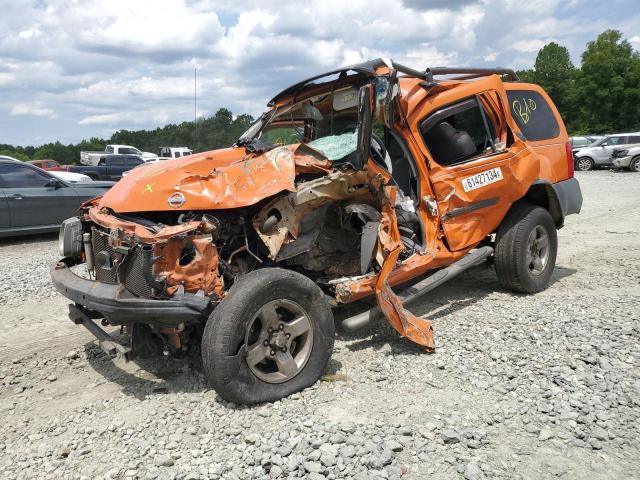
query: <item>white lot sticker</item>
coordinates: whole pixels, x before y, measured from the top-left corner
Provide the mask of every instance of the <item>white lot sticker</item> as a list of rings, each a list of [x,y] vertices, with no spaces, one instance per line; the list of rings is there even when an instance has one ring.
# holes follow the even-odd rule
[[[483,187],[489,184],[494,183],[503,179],[503,176],[500,168],[496,167],[491,169],[466,178],[462,179],[462,183],[464,191],[467,192]]]

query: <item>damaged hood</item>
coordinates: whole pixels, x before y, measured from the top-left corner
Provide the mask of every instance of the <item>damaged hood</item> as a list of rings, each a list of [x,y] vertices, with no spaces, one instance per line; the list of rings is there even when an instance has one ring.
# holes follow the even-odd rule
[[[291,145],[276,148],[259,155],[247,154],[244,148],[233,148],[201,153],[187,157],[150,164],[133,170],[116,184],[100,199],[99,208],[108,208],[119,213],[154,211],[181,211],[238,208],[252,205],[282,191],[295,191],[295,175],[304,172],[330,172],[332,163],[320,153],[304,145]]]

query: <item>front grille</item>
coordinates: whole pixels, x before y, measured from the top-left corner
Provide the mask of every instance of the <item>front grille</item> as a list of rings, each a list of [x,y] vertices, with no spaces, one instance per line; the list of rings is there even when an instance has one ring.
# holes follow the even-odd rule
[[[152,294],[152,288],[148,283],[144,274],[144,265],[142,248],[138,245],[133,252],[128,257],[123,267],[124,282],[126,289],[135,295],[145,298],[150,298]]]
[[[111,268],[95,265],[95,277],[97,281],[107,283],[114,284],[118,284],[118,277],[117,266],[114,261],[115,260],[113,248],[108,244],[108,234],[92,226],[91,233],[91,237],[94,261],[97,259],[100,252],[107,252],[111,261]]]

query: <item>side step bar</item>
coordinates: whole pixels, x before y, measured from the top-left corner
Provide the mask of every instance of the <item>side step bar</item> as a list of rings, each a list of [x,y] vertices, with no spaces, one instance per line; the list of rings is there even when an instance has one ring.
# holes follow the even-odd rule
[[[77,325],[82,325],[99,340],[100,348],[112,358],[120,355],[127,361],[131,360],[131,348],[123,346],[119,343],[104,330],[93,321],[81,308],[73,304],[69,304],[69,318]]]
[[[396,294],[406,309],[417,300],[430,291],[467,270],[483,263],[493,254],[493,248],[489,246],[485,246],[470,252],[459,260],[445,268],[441,269],[410,287]],[[342,328],[348,332],[353,332],[358,330],[383,317],[383,313],[378,305],[373,308],[342,321]]]

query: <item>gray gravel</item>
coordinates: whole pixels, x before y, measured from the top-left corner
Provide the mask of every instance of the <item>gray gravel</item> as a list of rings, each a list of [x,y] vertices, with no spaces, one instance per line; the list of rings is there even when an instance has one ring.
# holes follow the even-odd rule
[[[435,321],[437,352],[430,356],[404,340],[383,322],[355,335],[338,334],[335,352],[323,380],[309,389],[273,404],[250,408],[226,403],[208,388],[201,372],[188,361],[164,359],[135,364],[108,361],[88,335],[64,319],[65,300],[52,297],[45,273],[55,256],[55,240],[0,243],[0,262],[14,284],[0,299],[5,304],[0,339],[0,407],[6,426],[0,433],[0,478],[94,478],[227,479],[278,478],[439,479],[636,478],[640,469],[640,349],[640,245],[639,175],[600,171],[579,174],[586,200],[582,215],[569,219],[561,232],[558,266],[550,289],[535,296],[514,295],[499,288],[492,266],[480,268],[433,292],[415,311]]]

